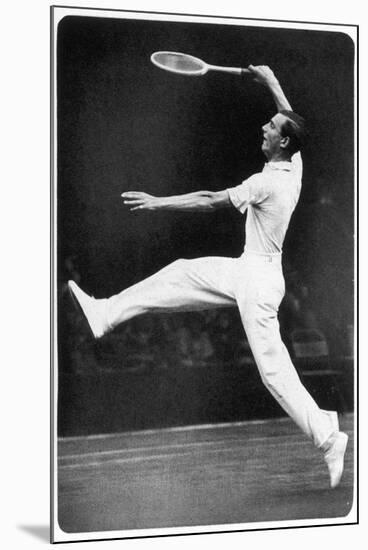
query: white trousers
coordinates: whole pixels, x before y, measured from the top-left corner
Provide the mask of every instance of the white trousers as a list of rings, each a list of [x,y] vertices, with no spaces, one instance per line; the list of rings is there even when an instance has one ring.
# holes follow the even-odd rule
[[[243,325],[256,363],[264,384],[285,411],[312,440],[317,447],[323,448],[328,438],[338,429],[336,413],[321,410],[302,384],[292,363],[288,352],[280,337],[278,318],[278,309],[285,292],[281,261],[281,255],[264,255],[246,252],[239,258],[207,257],[190,260],[179,259],[155,274],[110,298],[106,302],[107,321],[111,328],[136,316],[148,312],[191,311],[232,306],[236,305],[239,309]]]

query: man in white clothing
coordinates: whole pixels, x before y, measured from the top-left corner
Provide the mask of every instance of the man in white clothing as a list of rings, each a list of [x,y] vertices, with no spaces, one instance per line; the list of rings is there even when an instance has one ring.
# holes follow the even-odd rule
[[[108,299],[96,300],[83,292],[73,281],[69,281],[69,287],[84,314],[95,337],[99,338],[119,324],[146,312],[161,311],[190,311],[233,306],[238,306],[250,347],[264,384],[286,412],[324,454],[330,476],[330,487],[336,487],[340,482],[348,436],[339,431],[337,413],[321,410],[302,384],[291,361],[287,350],[280,337],[278,318],[278,310],[285,291],[281,262],[283,241],[301,190],[302,162],[299,151],[305,134],[304,119],[292,111],[291,107],[277,79],[269,66],[249,66],[255,80],[269,89],[274,99],[278,112],[263,128],[262,150],[268,160],[262,172],[252,176],[236,187],[217,192],[203,191],[168,197],[156,197],[146,193],[130,191],[122,194],[125,204],[133,210],[207,211],[234,206],[243,214],[247,211],[246,226],[246,245],[240,258],[210,257],[187,260],[177,260],[154,275]]]

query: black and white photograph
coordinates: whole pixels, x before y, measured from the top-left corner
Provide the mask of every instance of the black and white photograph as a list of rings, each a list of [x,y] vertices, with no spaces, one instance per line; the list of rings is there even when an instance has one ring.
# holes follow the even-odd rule
[[[219,16],[62,7],[51,8],[52,190],[52,406],[52,542],[99,540],[356,524],[358,519],[356,301],[357,104],[358,29],[355,24],[318,23]]]

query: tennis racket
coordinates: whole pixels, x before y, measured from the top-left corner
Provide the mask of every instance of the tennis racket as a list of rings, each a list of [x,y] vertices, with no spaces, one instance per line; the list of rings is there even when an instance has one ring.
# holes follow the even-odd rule
[[[209,71],[215,71],[238,75],[251,74],[250,70],[243,68],[228,67],[222,66],[211,65],[196,57],[186,54],[177,52],[165,51],[156,51],[151,56],[151,60],[154,65],[164,70],[179,74],[190,76],[203,76]]]

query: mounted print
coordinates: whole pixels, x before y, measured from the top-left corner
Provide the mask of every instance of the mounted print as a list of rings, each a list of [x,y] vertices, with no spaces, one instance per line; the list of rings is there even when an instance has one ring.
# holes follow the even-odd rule
[[[358,373],[356,361],[355,231],[357,176],[356,139],[357,26],[79,8],[53,7],[51,11],[52,41],[52,321],[52,542],[63,542],[243,531],[357,523],[356,396]]]

